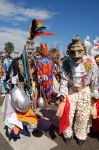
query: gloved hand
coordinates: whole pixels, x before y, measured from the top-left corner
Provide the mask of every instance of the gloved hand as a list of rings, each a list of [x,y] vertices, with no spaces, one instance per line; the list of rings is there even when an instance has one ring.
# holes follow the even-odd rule
[[[18,75],[14,76],[12,76],[11,78],[11,82],[14,86],[15,85],[18,83]]]

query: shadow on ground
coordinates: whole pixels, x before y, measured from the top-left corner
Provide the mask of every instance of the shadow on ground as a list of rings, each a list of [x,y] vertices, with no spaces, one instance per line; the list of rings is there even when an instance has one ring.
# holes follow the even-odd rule
[[[73,138],[70,142],[66,144],[63,139],[62,136],[61,137],[58,133],[58,120],[55,116],[56,112],[56,107],[57,106],[53,105],[52,104],[51,109],[43,110],[45,109],[41,110],[41,113],[46,117],[47,117],[52,120],[52,128],[50,128],[50,130],[46,132],[44,132],[45,136],[49,137],[49,138],[57,143],[57,146],[50,150],[86,150],[84,149],[89,150],[99,150],[99,133],[93,133],[95,134],[91,133],[89,134],[84,144],[82,145],[78,145],[76,142],[75,138]]]
[[[95,134],[91,133],[88,135],[88,137],[85,142],[82,146],[78,145],[77,144],[75,139],[73,138],[68,144],[64,143],[62,136],[61,137],[58,133],[58,120],[55,116],[57,107],[55,105],[51,105],[50,109],[44,110],[43,108],[41,111],[42,114],[46,117],[50,119],[52,124],[50,129],[48,131],[44,132],[45,137],[46,136],[57,143],[57,146],[49,150],[99,150],[99,133],[96,134],[95,132]],[[0,133],[0,150],[13,150],[13,149],[2,135]],[[42,116],[37,115],[38,119]],[[47,148],[46,150],[48,150]]]
[[[13,149],[9,144],[5,138],[3,137],[1,133],[0,134],[0,150],[13,150]]]

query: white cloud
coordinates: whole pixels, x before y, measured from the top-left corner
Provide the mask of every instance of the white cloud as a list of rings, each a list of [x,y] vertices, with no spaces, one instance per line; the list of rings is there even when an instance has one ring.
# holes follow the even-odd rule
[[[25,17],[17,16],[14,18],[12,19],[15,20],[23,22],[26,22],[27,19]],[[15,22],[14,23],[15,25]]]
[[[23,49],[29,33],[23,29],[19,29],[19,25],[20,27],[21,28],[22,28],[20,21],[23,22],[27,21],[29,19],[34,19],[32,18],[40,19],[44,19],[51,18],[55,13],[50,12],[45,9],[41,10],[43,9],[31,8],[26,8],[21,5],[21,6],[16,5],[13,3],[9,2],[6,0],[0,0],[0,20],[1,22],[6,20],[6,21],[11,23],[9,24],[6,23],[2,28],[2,24],[1,23],[0,29],[0,51],[3,50],[6,42],[12,42],[14,44],[15,48],[15,50],[20,52],[21,53]],[[37,45],[41,42],[43,38],[36,38],[36,45]],[[11,25],[12,23],[13,27],[12,29]],[[7,26],[9,25],[10,27]],[[15,27],[17,26],[18,28]]]
[[[2,27],[1,29],[0,27],[1,32],[0,30],[0,51],[4,50],[5,44],[5,43],[10,42],[12,42],[14,45],[15,51],[17,51],[20,53],[18,54],[19,56],[22,52],[24,48],[24,46],[26,42],[28,37],[29,37],[29,33],[23,30],[21,30],[17,28],[12,29],[10,28],[6,28]],[[37,46],[41,43],[43,38],[39,37],[38,37],[33,41],[35,42],[35,46]]]
[[[8,3],[8,2],[4,0],[4,1],[1,0],[0,5],[0,19],[5,19],[5,18],[9,20],[9,19],[13,19],[12,18],[17,20],[20,21],[24,19],[24,20],[30,18],[45,19],[50,18],[54,15],[55,15],[54,11],[53,13],[46,10],[38,9],[30,8],[32,9],[28,8],[25,8],[21,6],[17,6],[12,3]]]
[[[2,31],[0,31],[0,50],[3,50],[5,45],[4,44],[8,42],[12,42],[13,43],[15,47],[15,51],[19,51],[21,53],[23,49],[28,36],[28,32],[24,31],[25,30],[15,29],[5,28],[1,28]]]

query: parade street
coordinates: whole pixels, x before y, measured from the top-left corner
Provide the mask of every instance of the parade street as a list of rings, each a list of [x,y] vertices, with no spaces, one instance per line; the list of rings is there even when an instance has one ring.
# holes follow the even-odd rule
[[[31,135],[31,137],[24,137],[15,141],[11,140],[11,141],[8,140],[5,134],[3,119],[2,107],[2,98],[0,98],[0,150],[32,150],[86,150],[99,150],[99,136],[97,135],[92,135],[90,134],[83,145],[77,145],[76,140],[73,138],[70,142],[70,143],[65,144],[62,138],[62,137],[57,134],[57,129],[58,123],[56,119],[54,118],[52,121],[53,127],[54,125],[55,131],[56,137],[54,137],[53,141],[51,138],[51,134],[49,134],[49,131],[45,132],[44,133],[42,137],[38,138],[34,137]],[[46,116],[50,118],[55,115],[56,106],[53,104],[51,104],[51,108],[46,111]],[[42,115],[42,111],[38,112],[40,113],[36,112],[40,115]]]

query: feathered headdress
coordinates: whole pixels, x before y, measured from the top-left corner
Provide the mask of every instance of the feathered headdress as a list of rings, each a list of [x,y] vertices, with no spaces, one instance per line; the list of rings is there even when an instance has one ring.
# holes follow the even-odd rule
[[[48,32],[44,32],[45,28],[47,28],[43,25],[43,21],[42,20],[38,20],[34,19],[33,21],[32,19],[32,22],[29,27],[30,35],[29,39],[32,40],[37,36],[43,36],[41,35],[50,36],[54,35],[54,33]]]

